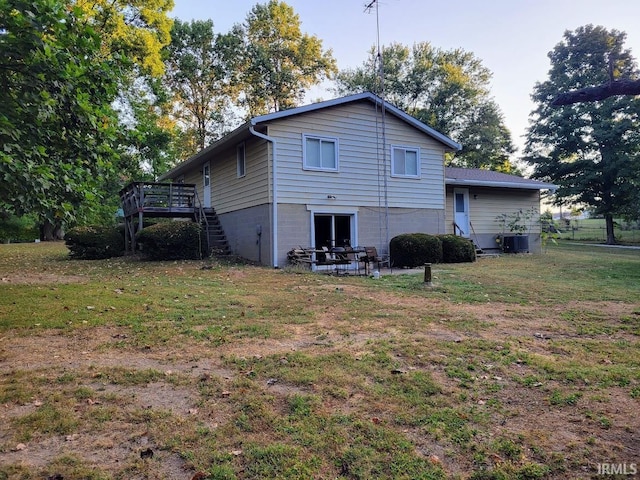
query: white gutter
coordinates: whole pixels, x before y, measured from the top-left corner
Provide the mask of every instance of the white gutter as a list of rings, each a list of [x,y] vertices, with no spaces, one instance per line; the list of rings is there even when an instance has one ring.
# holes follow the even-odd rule
[[[468,180],[450,179],[445,179],[445,184],[449,186],[466,186],[489,187],[496,187],[520,189],[541,190],[549,190],[554,191],[558,188],[556,185],[543,183],[537,184],[527,183],[511,182],[489,181]]]
[[[273,177],[273,191],[272,200],[273,204],[272,206],[273,210],[272,217],[272,243],[273,267],[278,269],[278,217],[277,194],[277,143],[275,138],[269,136],[256,131],[254,130],[255,123],[252,118],[249,132],[255,136],[263,139],[272,144],[272,157],[273,167],[272,171]]]

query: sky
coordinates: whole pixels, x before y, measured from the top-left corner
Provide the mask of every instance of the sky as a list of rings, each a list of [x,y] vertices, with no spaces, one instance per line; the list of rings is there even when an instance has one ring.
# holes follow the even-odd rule
[[[636,58],[640,57],[640,0],[630,0],[379,0],[378,11],[365,12],[365,6],[372,0],[285,0],[300,18],[302,32],[320,37],[324,49],[331,49],[339,69],[360,67],[367,58],[370,48],[376,44],[379,30],[381,44],[400,43],[408,46],[418,42],[429,42],[432,46],[446,50],[459,48],[472,53],[492,72],[491,93],[501,109],[515,145],[522,151],[529,116],[535,105],[529,100],[535,84],[546,80],[550,65],[547,54],[562,40],[565,31],[589,24],[627,32],[626,46]],[[253,6],[267,0],[175,0],[175,7],[170,15],[183,21],[212,19],[216,32],[225,33],[235,24],[243,22]],[[310,91],[308,98],[328,100],[335,96],[326,86]]]

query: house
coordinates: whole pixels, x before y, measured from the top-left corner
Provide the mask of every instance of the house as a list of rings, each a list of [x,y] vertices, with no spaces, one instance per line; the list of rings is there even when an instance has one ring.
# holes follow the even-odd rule
[[[256,117],[162,176],[160,180],[197,184],[198,195],[205,208],[214,207],[233,252],[246,258],[276,267],[286,265],[288,251],[295,246],[329,247],[367,245],[376,246],[380,254],[388,251],[388,240],[397,234],[416,231],[445,232],[444,153],[458,150],[460,145],[369,92]]]
[[[448,167],[445,171],[446,197],[446,210],[450,219],[446,225],[446,232],[471,238],[479,248],[488,252],[501,250],[499,235],[511,233],[508,228],[503,232],[498,218],[503,215],[530,214],[530,218],[522,220],[523,233],[529,234],[528,251],[540,252],[540,234],[541,230],[539,222],[541,191],[546,190],[555,191],[556,185],[498,172],[478,169],[452,168]]]
[[[256,117],[163,175],[160,180],[194,185],[205,211],[215,210],[232,252],[245,258],[276,267],[287,265],[287,251],[297,246],[310,247],[375,246],[381,254],[388,253],[388,241],[398,234],[414,232],[441,233],[452,231],[454,215],[445,195],[445,153],[460,150],[459,144],[371,93],[362,93]],[[492,185],[451,184],[452,193],[466,189],[465,199],[470,219],[475,216],[474,203],[468,199]],[[497,195],[517,191],[504,184]]]

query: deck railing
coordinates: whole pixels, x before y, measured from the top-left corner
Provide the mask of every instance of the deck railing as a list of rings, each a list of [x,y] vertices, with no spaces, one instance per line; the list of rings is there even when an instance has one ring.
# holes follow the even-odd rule
[[[133,182],[120,191],[121,203],[124,215],[125,225],[125,247],[127,251],[135,251],[136,245],[136,233],[143,229],[144,216],[152,217],[185,218],[191,218],[202,225],[207,233],[207,243],[208,241],[209,223],[204,209],[199,200],[195,184],[142,182]]]
[[[195,184],[134,182],[123,188],[120,192],[121,202],[125,217],[135,215],[141,212],[154,213],[172,213],[197,214],[200,207],[197,201],[197,193]]]

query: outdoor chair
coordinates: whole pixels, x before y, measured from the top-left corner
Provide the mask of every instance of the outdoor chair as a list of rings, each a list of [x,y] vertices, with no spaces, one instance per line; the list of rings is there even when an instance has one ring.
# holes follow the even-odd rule
[[[334,256],[334,261],[336,265],[336,272],[339,273],[342,271],[342,273],[347,273],[350,266],[353,260],[354,256],[352,247],[348,246],[343,247],[335,247],[331,250]],[[342,269],[339,267],[342,266]]]
[[[333,255],[326,246],[322,246],[320,251],[316,253],[317,259],[317,265],[335,265],[336,263]]]
[[[360,272],[360,264],[362,260],[358,252],[354,248],[350,246],[345,247],[346,254],[346,258],[349,266],[353,266],[355,273],[356,271],[359,276]]]
[[[391,268],[389,256],[387,255],[378,255],[376,247],[365,247],[365,270],[367,265],[372,264],[377,264],[378,271],[382,266],[386,266]]]

